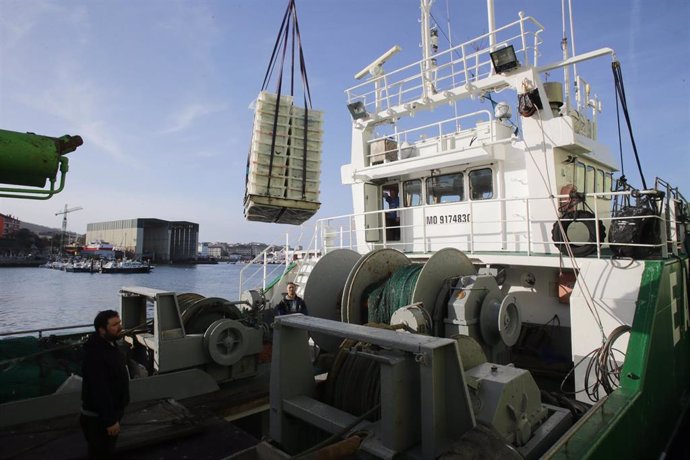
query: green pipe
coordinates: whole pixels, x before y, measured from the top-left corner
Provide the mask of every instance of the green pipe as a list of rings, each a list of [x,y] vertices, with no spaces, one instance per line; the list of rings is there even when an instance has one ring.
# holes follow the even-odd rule
[[[0,130],[0,183],[30,187],[44,187],[49,180],[50,184],[50,189],[0,188],[0,197],[6,197],[32,199],[47,199],[63,190],[69,161],[64,156],[83,144],[82,137],[66,135],[58,138],[27,133]],[[55,189],[58,170],[61,174],[59,188]]]

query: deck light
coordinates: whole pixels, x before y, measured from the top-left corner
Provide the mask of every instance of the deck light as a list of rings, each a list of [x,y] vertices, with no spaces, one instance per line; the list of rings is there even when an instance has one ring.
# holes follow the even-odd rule
[[[369,116],[362,101],[357,101],[347,105],[348,109],[350,112],[353,120],[358,120],[366,118]]]
[[[519,63],[516,56],[514,48],[512,45],[508,45],[508,46],[498,49],[490,53],[490,54],[495,72],[500,74],[514,69],[518,67]]]

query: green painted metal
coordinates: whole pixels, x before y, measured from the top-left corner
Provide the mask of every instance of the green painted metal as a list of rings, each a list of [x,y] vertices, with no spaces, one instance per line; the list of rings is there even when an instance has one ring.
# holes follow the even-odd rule
[[[677,422],[687,406],[690,393],[690,319],[688,303],[687,267],[688,258],[681,259],[646,261],[635,314],[621,377],[621,387],[595,405],[544,457],[549,458],[568,459],[603,458],[658,458],[666,446]]]
[[[49,189],[21,188],[0,188],[0,197],[6,197],[36,199],[46,199],[55,194],[60,192],[64,187],[65,176],[68,170],[68,160],[64,155],[73,151],[83,143],[81,136],[71,136],[67,135],[56,138],[28,133],[0,130],[0,183],[29,187],[44,187],[49,180],[50,184]],[[60,180],[57,190],[55,186],[59,170]]]

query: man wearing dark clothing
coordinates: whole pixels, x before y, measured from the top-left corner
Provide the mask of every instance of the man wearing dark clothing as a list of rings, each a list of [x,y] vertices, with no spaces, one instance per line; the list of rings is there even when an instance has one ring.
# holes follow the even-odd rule
[[[307,307],[303,299],[296,295],[296,287],[295,283],[291,282],[287,284],[287,294],[276,307],[276,315],[283,315],[295,313],[301,313],[305,315],[308,315]]]
[[[80,419],[81,426],[88,445],[89,458],[98,459],[107,459],[112,458],[120,428],[120,422],[129,399],[129,376],[127,371],[125,358],[119,351],[115,342],[122,330],[121,321],[117,312],[109,309],[98,313],[94,321],[95,332],[90,335],[84,347],[85,355],[82,367],[82,411]]]

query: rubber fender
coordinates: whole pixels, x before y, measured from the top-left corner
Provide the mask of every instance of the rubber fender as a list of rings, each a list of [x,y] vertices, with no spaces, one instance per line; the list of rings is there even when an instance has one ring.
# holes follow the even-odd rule
[[[596,251],[597,247],[596,243],[597,239],[595,216],[590,211],[582,210],[566,212],[561,218],[561,224],[555,222],[552,229],[552,240],[559,251],[564,255],[568,255],[568,251],[567,246],[570,246],[572,252],[575,257],[584,257]],[[580,220],[585,225],[588,231],[588,242],[583,244],[565,243],[567,232],[571,224]],[[598,220],[599,236],[599,243],[605,242],[606,231],[602,221]]]

